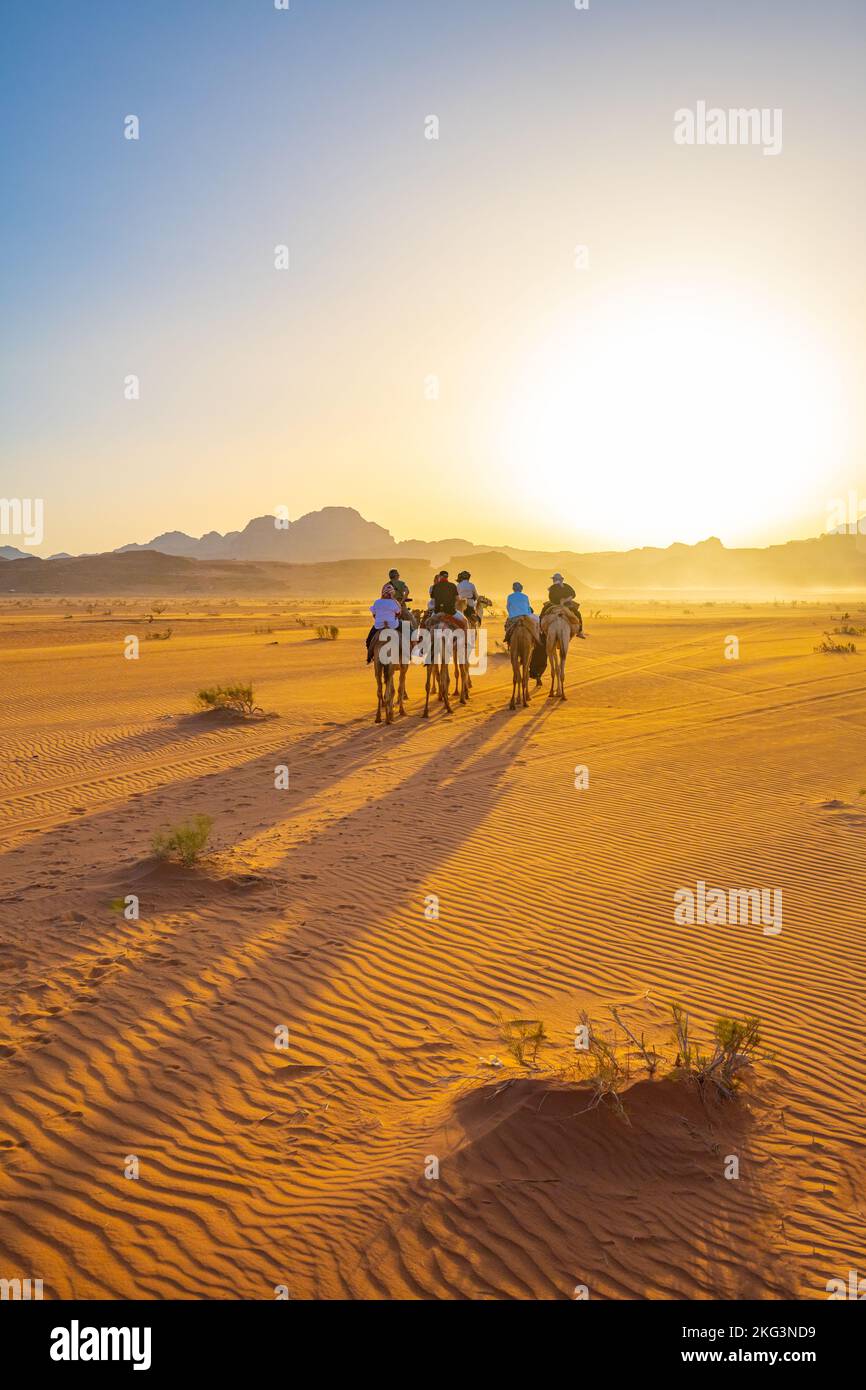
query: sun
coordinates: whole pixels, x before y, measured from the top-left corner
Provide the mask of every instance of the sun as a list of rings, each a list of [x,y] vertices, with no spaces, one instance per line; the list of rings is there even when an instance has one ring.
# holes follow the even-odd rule
[[[759,301],[707,298],[682,288],[635,301],[635,296],[598,297],[554,330],[522,365],[507,415],[502,446],[522,506],[538,517],[560,501],[558,521],[576,533],[596,535],[617,546],[693,542],[712,534],[732,543],[784,528],[785,521],[802,515],[838,440],[842,410],[832,355],[811,327]]]

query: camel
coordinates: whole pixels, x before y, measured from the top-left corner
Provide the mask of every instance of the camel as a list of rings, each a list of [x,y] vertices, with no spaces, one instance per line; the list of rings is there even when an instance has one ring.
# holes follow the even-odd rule
[[[468,625],[467,646],[467,668],[465,676],[467,695],[472,686],[471,678],[468,668],[468,657],[470,652],[477,652],[485,607],[492,607],[492,601],[485,597],[479,596],[472,614],[465,612],[465,602],[462,609],[466,617]],[[462,601],[458,600],[458,607]]]
[[[459,702],[463,704],[467,703],[471,684],[468,666],[469,644],[469,627],[462,631],[454,628],[452,641],[454,662],[455,693],[459,694]]]
[[[394,673],[394,664],[383,663],[380,654],[380,646],[385,641],[388,630],[383,628],[373,639],[373,664],[377,687],[377,709],[375,723],[380,725],[384,711],[386,725],[393,722],[393,707],[395,694]],[[403,673],[405,668],[401,668],[399,687],[399,712],[404,715],[403,701],[405,677]]]
[[[542,620],[542,631],[544,635],[551,672],[551,687],[548,695],[549,699],[558,697],[565,701],[564,679],[566,658],[572,633],[572,623],[566,610],[560,605],[550,610]]]
[[[451,646],[455,648],[456,691],[459,691],[461,703],[465,703],[466,695],[460,678],[461,664],[458,659],[458,644],[454,640],[455,629],[445,615],[438,614],[432,616],[425,621],[424,625],[430,633],[433,646],[427,666],[425,694],[425,704],[422,717],[428,717],[431,688],[438,686],[438,699],[443,702],[447,715],[453,712],[449,696]],[[437,632],[442,633],[439,646],[438,661],[434,659],[435,653]],[[462,664],[462,671],[466,671],[465,660]]]
[[[529,704],[529,679],[530,663],[535,644],[534,632],[528,619],[522,617],[517,619],[510,635],[509,648],[512,666],[513,680],[512,694],[509,708],[514,711],[519,695],[524,709]]]

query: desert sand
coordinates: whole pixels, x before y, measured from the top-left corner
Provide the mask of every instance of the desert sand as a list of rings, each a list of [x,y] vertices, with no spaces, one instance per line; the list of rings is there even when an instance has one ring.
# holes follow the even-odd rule
[[[619,605],[593,619],[568,658],[565,704],[534,694],[529,709],[510,712],[511,666],[496,654],[465,707],[421,721],[422,674],[410,672],[408,717],[376,728],[373,676],[363,663],[363,606],[175,600],[148,626],[135,599],[120,607],[102,601],[5,601],[0,616],[3,681],[0,828],[0,1271],[43,1278],[46,1297],[271,1299],[279,1285],[293,1298],[572,1298],[582,1284],[593,1298],[826,1298],[826,1282],[862,1265],[864,1156],[863,988],[866,971],[865,655],[825,656],[812,650],[839,605]],[[578,1016],[620,1004],[659,1045],[670,1045],[669,1003],[682,1000],[703,1031],[721,1014],[759,1014],[767,1050],[735,1102],[707,1106],[685,1080],[635,1078],[616,1105],[587,1108],[587,1090],[549,1075],[572,1061]],[[673,893],[698,882],[783,890],[784,930],[769,936],[756,924],[676,924]],[[199,812],[215,818],[209,851],[190,869],[152,857],[153,833]],[[199,685],[249,677],[267,717],[243,722],[193,711]],[[498,1012],[545,1021],[544,1074],[520,1067],[503,1046]],[[142,641],[139,660],[123,659],[123,636],[170,628],[168,641]],[[111,905],[133,893],[141,901],[138,921]],[[321,621],[340,627],[336,642],[315,639]],[[739,660],[724,659],[727,635],[740,637]],[[289,767],[289,789],[274,788],[279,765]],[[727,1156],[739,1157],[739,1178],[724,1177]],[[587,766],[589,786],[575,787],[575,766]]]

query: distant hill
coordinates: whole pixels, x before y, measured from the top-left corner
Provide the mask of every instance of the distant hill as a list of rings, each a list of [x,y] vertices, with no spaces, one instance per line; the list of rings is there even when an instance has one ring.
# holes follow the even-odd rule
[[[375,523],[365,520],[354,508],[326,507],[278,527],[272,515],[252,519],[243,530],[225,533],[210,532],[197,539],[179,531],[166,532],[145,543],[132,543],[120,547],[118,553],[147,550],[188,558],[270,560],[299,563],[314,563],[334,559],[375,558],[382,555],[426,560],[431,564],[444,564],[452,554],[471,554],[491,549],[466,540],[455,538],[429,542],[418,540],[397,541],[389,531]]]
[[[37,559],[9,546],[0,548],[0,592],[91,593],[166,591],[229,592],[233,583],[246,593],[271,591],[313,596],[327,583],[332,596],[359,597],[374,593],[394,564],[410,577],[417,590],[426,592],[432,568],[469,569],[478,587],[500,601],[519,578],[537,599],[555,571],[561,571],[580,594],[594,592],[597,597],[679,594],[771,597],[817,593],[854,593],[866,588],[866,535],[829,533],[816,538],[760,548],[729,549],[714,536],[698,543],[602,552],[551,552],[479,544],[461,539],[396,541],[389,531],[347,507],[325,507],[278,528],[271,516],[256,517],[241,531],[192,537],[176,530],[104,555]],[[193,566],[164,565],[167,559]],[[137,567],[122,563],[137,557]]]
[[[142,545],[134,544],[121,547],[120,552],[153,550],[172,555],[204,559],[261,560],[307,563],[333,559],[371,558],[391,552],[396,546],[393,536],[382,527],[361,517],[353,508],[327,507],[278,527],[273,516],[264,516],[252,519],[243,530],[226,533],[210,532],[198,539],[177,531],[165,533]]]
[[[735,596],[748,593],[774,596],[822,591],[854,591],[866,588],[866,537],[849,534],[827,534],[817,538],[788,542],[764,548],[728,549],[715,537],[693,545],[677,543],[665,548],[648,547],[621,552],[564,553],[546,558],[565,573],[578,572],[589,584],[613,594],[671,591],[720,592]],[[511,549],[507,553],[525,564],[539,566],[545,561],[543,553]]]
[[[264,594],[312,598],[355,598],[370,603],[379,594],[396,557],[363,560],[343,560],[312,564],[288,564],[284,562],[204,560],[143,550],[64,559],[11,561],[0,570],[0,594],[153,596],[170,594],[250,596]],[[473,557],[472,572],[479,589],[501,605],[513,579],[520,580],[534,599],[542,599],[547,576],[500,555]],[[435,569],[422,560],[408,560],[397,564],[418,606],[425,607]]]

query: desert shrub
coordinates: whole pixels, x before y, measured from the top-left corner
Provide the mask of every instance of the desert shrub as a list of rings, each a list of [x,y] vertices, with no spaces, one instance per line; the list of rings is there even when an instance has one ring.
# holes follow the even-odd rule
[[[163,632],[145,633],[145,641],[158,641],[167,640],[171,637],[173,629],[170,627]]]
[[[857,654],[857,648],[853,642],[843,643],[837,643],[829,633],[825,633],[824,638],[814,649],[815,653],[836,654]]]
[[[231,684],[202,688],[197,692],[196,699],[200,707],[211,709],[226,709],[247,716],[260,711],[254,702],[253,686],[249,683],[236,682]]]
[[[500,1016],[498,1020],[504,1045],[519,1065],[533,1069],[536,1065],[539,1048],[546,1039],[543,1021],[536,1019],[510,1019]]]
[[[582,1041],[562,1059],[551,1058],[539,1063],[540,1048],[550,1043],[542,1020],[496,1016],[503,1043],[518,1065],[547,1077],[589,1088],[590,1097],[586,1111],[607,1103],[627,1124],[629,1120],[624,1104],[626,1088],[634,1078],[644,1075],[651,1079],[660,1074],[695,1084],[703,1099],[710,1095],[722,1100],[734,1100],[748,1069],[758,1060],[767,1060],[771,1055],[763,1050],[759,1018],[751,1016],[740,1018],[722,1016],[715,1021],[710,1039],[703,1042],[693,1037],[687,1010],[677,1002],[671,1005],[675,1051],[668,1046],[658,1048],[647,1042],[644,1031],[624,1020],[622,1006],[608,1006],[614,1024],[598,1028],[585,1011],[580,1014]]]
[[[673,1068],[694,1080],[702,1091],[708,1086],[713,1086],[723,1097],[732,1098],[741,1081],[743,1071],[752,1064],[761,1046],[760,1021],[756,1016],[740,1020],[724,1016],[716,1020],[713,1031],[713,1046],[711,1051],[705,1053],[692,1039],[689,1032],[689,1016],[681,1005],[674,1003],[672,1009],[677,1054]]]
[[[832,630],[831,635],[835,636],[840,635],[855,636],[859,636],[863,635],[863,629],[855,627],[849,624],[845,624]]]
[[[206,815],[197,815],[190,820],[166,831],[159,832],[153,836],[153,851],[158,858],[167,858],[173,854],[177,855],[183,865],[190,866],[196,861],[207,843],[213,823],[211,817]]]
[[[316,631],[317,637],[322,640],[336,640],[339,634],[339,629],[335,626],[317,626]]]
[[[609,1010],[615,1022],[632,1045],[643,1062],[650,1077],[654,1076],[662,1059],[661,1055],[647,1045],[643,1031],[637,1036],[621,1018],[616,1006],[610,1006]]]
[[[621,1057],[616,1038],[606,1037],[595,1030],[587,1013],[582,1011],[580,1018],[587,1035],[588,1045],[577,1064],[578,1071],[588,1068],[588,1079],[593,1091],[589,1109],[599,1105],[606,1099],[612,1101],[620,1113],[624,1115],[620,1098],[618,1093],[628,1078],[627,1059]]]

